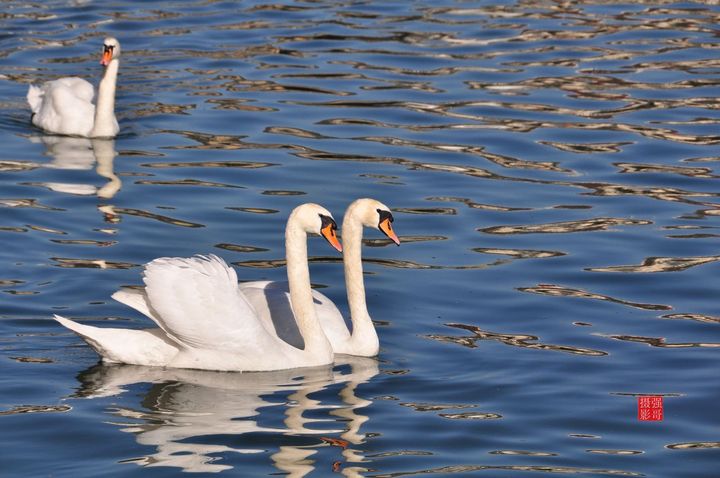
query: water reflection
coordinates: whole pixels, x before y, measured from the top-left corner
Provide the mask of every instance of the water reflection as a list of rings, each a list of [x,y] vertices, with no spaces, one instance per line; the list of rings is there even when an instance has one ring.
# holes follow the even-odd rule
[[[667,342],[666,338],[662,337],[652,337],[628,335],[606,335],[606,337],[621,341],[632,342],[637,342],[646,344],[652,347],[665,348],[720,348],[720,342],[683,342],[677,343]]]
[[[0,410],[0,416],[5,416],[21,414],[40,413],[44,413],[67,412],[72,410],[72,407],[65,405],[19,405],[6,410]]]
[[[484,228],[479,228],[478,231],[490,234],[522,234],[545,233],[568,233],[594,231],[607,230],[614,226],[637,225],[646,225],[651,224],[651,221],[646,220],[619,218],[592,218],[590,219],[549,223],[544,224],[496,226]]]
[[[545,474],[555,473],[561,475],[600,475],[617,476],[642,477],[646,474],[616,469],[591,468],[550,465],[535,466],[529,465],[451,465],[449,466],[439,467],[428,469],[373,475],[377,478],[391,478],[424,474],[432,474],[445,475],[486,471],[494,471],[498,472],[507,471],[515,471],[538,472]]]
[[[34,143],[39,143],[45,146],[45,155],[53,159],[44,166],[51,168],[75,170],[90,170],[95,164],[97,174],[107,180],[106,184],[101,187],[85,184],[55,183],[46,182],[37,184],[58,192],[82,195],[96,195],[100,198],[107,199],[113,198],[121,188],[122,184],[120,179],[114,172],[114,159],[117,154],[114,140],[81,138],[77,137],[57,136],[32,136],[28,139]]]
[[[332,366],[261,373],[232,373],[122,365],[97,365],[78,375],[81,385],[74,397],[93,398],[123,396],[133,386],[144,383],[153,384],[142,398],[140,407],[127,406],[127,400],[119,400],[120,406],[109,409],[121,431],[134,434],[138,444],[154,447],[154,453],[123,461],[149,467],[158,466],[178,467],[187,472],[219,472],[233,468],[217,454],[234,453],[243,454],[266,453],[268,446],[257,448],[257,434],[263,434],[263,442],[278,450],[270,456],[275,467],[290,476],[303,477],[315,468],[311,457],[323,446],[340,446],[344,463],[353,465],[342,470],[349,477],[363,469],[355,464],[365,461],[361,451],[351,446],[365,443],[365,435],[360,429],[369,418],[359,412],[373,402],[356,395],[357,386],[367,382],[379,373],[378,362],[374,359],[344,356],[338,358],[334,370]],[[339,387],[339,402],[312,396],[335,386]],[[281,426],[270,426],[278,411],[284,415]]]
[[[426,335],[426,337],[438,341],[458,344],[469,348],[473,348],[477,347],[476,342],[484,340],[493,340],[507,345],[524,348],[540,350],[548,350],[564,352],[577,355],[596,356],[608,356],[607,352],[600,350],[564,345],[550,344],[538,342],[539,338],[538,336],[526,334],[506,334],[487,331],[475,326],[457,323],[447,323],[446,326],[468,331],[474,335],[455,336],[434,334]],[[499,417],[488,417],[490,418],[500,418]]]
[[[703,449],[720,448],[720,441],[713,441],[709,442],[693,442],[681,443],[669,444],[665,448],[677,450],[694,449]]]
[[[692,320],[707,323],[720,324],[720,317],[694,313],[676,313],[674,314],[669,314],[661,316],[661,318],[668,319],[679,319]]]
[[[526,292],[557,297],[570,297],[597,300],[605,301],[630,307],[647,310],[670,310],[673,308],[669,305],[659,304],[639,303],[613,297],[580,289],[567,287],[553,284],[540,284],[533,287],[521,287],[517,289],[522,292]]]
[[[586,268],[587,271],[600,272],[631,272],[640,273],[663,272],[674,272],[683,271],[689,268],[718,261],[720,259],[720,255],[716,256],[688,257],[650,257],[645,259],[641,265],[631,265],[613,266],[594,268]]]

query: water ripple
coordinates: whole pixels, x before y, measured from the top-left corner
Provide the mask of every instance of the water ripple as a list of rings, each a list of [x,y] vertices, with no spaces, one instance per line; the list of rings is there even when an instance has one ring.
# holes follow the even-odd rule
[[[652,347],[667,348],[720,348],[720,343],[712,342],[692,342],[670,343],[663,337],[649,337],[629,335],[609,335],[606,337],[622,341],[644,343]]]
[[[570,297],[606,301],[644,310],[669,310],[673,309],[670,305],[639,303],[615,298],[606,295],[590,292],[580,289],[561,286],[553,284],[539,284],[538,286],[532,287],[521,287],[517,289],[520,291],[550,296],[563,297]]]
[[[11,409],[0,411],[0,416],[15,415],[19,414],[42,413],[67,412],[72,410],[72,407],[67,405],[25,405],[21,406],[16,406]]]
[[[648,225],[653,223],[649,220],[614,218],[594,218],[582,220],[560,222],[532,225],[506,226],[496,226],[478,229],[478,231],[490,234],[522,234],[545,233],[568,233],[607,230],[614,226],[637,225]]]
[[[205,227],[205,225],[182,220],[163,215],[138,209],[116,207],[112,209],[116,215],[126,215],[139,217],[156,220],[157,221],[182,227],[197,228]]]
[[[4,146],[0,160],[1,312],[0,360],[8,370],[0,398],[12,441],[2,468],[20,477],[92,470],[111,475],[126,463],[178,472],[366,476],[515,474],[700,477],[715,469],[719,447],[706,415],[715,406],[718,341],[709,335],[720,322],[716,295],[719,223],[720,72],[717,1],[473,2],[180,2],[149,5],[121,0],[114,2],[4,2],[0,40],[0,132]],[[336,369],[252,376],[93,365],[98,360],[89,347],[49,319],[57,309],[101,324],[122,313],[129,327],[149,326],[138,314],[107,299],[122,284],[139,282],[142,264],[161,255],[183,256],[211,248],[235,261],[249,281],[281,273],[286,264],[280,238],[289,211],[304,201],[318,202],[338,215],[357,197],[375,197],[392,207],[403,232],[401,249],[377,233],[364,238],[366,274],[374,274],[379,288],[368,288],[368,306],[380,335],[381,355],[343,378]],[[112,141],[45,135],[31,126],[25,97],[29,85],[72,75],[99,82],[98,43],[107,35],[118,36],[124,47],[115,104],[121,133]],[[334,297],[343,297],[341,255],[312,256],[314,285]],[[662,423],[635,423],[635,400],[651,389],[671,400]],[[92,440],[99,431],[124,435],[119,446],[99,448]],[[52,436],[59,418],[77,438],[72,447]],[[481,309],[485,326],[469,325],[467,316]],[[44,460],[25,460],[29,448]]]
[[[666,448],[676,450],[682,450],[705,449],[720,448],[720,442],[687,442],[683,443],[678,443],[670,444],[666,445]]]
[[[676,272],[683,271],[689,268],[714,262],[720,260],[720,255],[716,256],[696,257],[650,257],[644,260],[641,265],[632,265],[586,268],[587,271],[600,272],[627,272],[642,273],[665,272]]]
[[[505,334],[486,331],[476,326],[454,323],[449,323],[445,326],[467,330],[474,335],[465,336],[426,335],[426,337],[443,342],[455,343],[467,347],[473,348],[477,347],[476,342],[480,340],[494,340],[510,346],[533,349],[558,351],[572,354],[592,356],[605,356],[609,354],[604,351],[564,345],[557,345],[534,342],[540,339],[535,335],[517,334]]]
[[[448,466],[412,471],[398,472],[374,475],[375,478],[392,478],[404,476],[410,476],[426,474],[449,474],[475,472],[490,470],[501,471],[525,471],[546,473],[569,474],[593,474],[613,476],[619,476],[642,477],[647,476],[642,473],[612,469],[604,469],[547,465],[453,465]]]

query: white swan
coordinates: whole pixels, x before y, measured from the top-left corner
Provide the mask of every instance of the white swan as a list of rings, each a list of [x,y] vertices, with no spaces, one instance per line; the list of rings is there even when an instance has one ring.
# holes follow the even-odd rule
[[[103,76],[98,86],[97,107],[92,103],[94,88],[87,80],[75,77],[67,77],[43,83],[40,87],[30,85],[26,98],[32,110],[32,123],[45,131],[58,134],[96,138],[101,137],[115,137],[120,129],[114,113],[116,83],[119,65],[120,47],[118,40],[110,37],[104,40],[101,64],[105,67]]]
[[[363,226],[380,230],[399,246],[400,242],[392,227],[393,217],[388,207],[375,199],[363,198],[355,201],[348,207],[343,218],[342,233],[344,246],[343,259],[348,302],[351,317],[352,333],[350,332],[341,313],[335,304],[326,296],[316,290],[312,291],[316,309],[322,328],[336,354],[342,354],[371,357],[377,355],[379,350],[379,339],[366,306],[361,254]],[[287,302],[288,283],[284,282],[272,282],[262,281],[239,284],[241,290],[258,312],[261,318],[272,325],[279,337],[296,346],[301,346],[302,340],[291,315],[273,312]]]
[[[121,291],[113,295],[115,299],[141,312],[155,322],[160,328],[139,330],[92,327],[55,315],[56,320],[79,335],[101,355],[104,361],[130,364],[226,371],[266,371],[330,364],[333,360],[333,353],[317,319],[310,287],[307,253],[307,232],[321,234],[336,250],[343,250],[336,236],[337,227],[330,213],[319,205],[308,203],[295,208],[288,219],[285,234],[287,270],[293,314],[304,340],[304,349],[297,348],[280,339],[259,316],[238,287],[235,271],[217,256],[198,256],[191,258],[159,258],[146,265],[144,273],[145,290],[141,291]]]

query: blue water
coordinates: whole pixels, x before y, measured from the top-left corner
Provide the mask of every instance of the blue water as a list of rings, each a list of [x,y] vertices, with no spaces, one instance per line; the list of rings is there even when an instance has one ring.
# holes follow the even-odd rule
[[[556,476],[714,477],[720,463],[719,359],[720,349],[720,218],[719,7],[716,2],[423,2],[4,2],[0,28],[0,439],[2,476],[175,476],[184,471],[235,476]],[[392,207],[402,247],[393,246],[377,232],[367,231],[364,252],[368,305],[381,339],[378,359],[343,359],[330,368],[246,374],[103,365],[85,343],[50,319],[55,312],[96,326],[149,327],[148,320],[109,298],[120,286],[141,285],[141,266],[156,257],[214,253],[233,263],[241,280],[284,279],[283,228],[289,212],[301,202],[321,202],[339,219],[348,203],[359,197],[375,197]],[[122,131],[113,142],[49,136],[31,126],[25,96],[29,84],[71,75],[98,82],[100,40],[109,34],[121,40],[123,53],[115,108]],[[309,243],[312,283],[347,311],[340,258],[318,239]],[[663,396],[663,421],[638,420],[638,396]]]

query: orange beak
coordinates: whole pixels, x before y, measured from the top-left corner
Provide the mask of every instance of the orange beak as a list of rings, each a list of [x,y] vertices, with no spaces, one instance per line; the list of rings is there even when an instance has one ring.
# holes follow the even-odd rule
[[[389,218],[380,222],[378,227],[381,231],[397,245],[400,246],[400,241],[393,229]]]
[[[101,65],[106,66],[109,64],[112,59],[112,53],[113,53],[111,48],[105,47],[103,51],[102,57],[100,63]]]
[[[321,234],[330,244],[334,248],[339,252],[342,252],[342,246],[337,237],[335,227],[334,229],[333,224],[329,224],[321,229]]]

